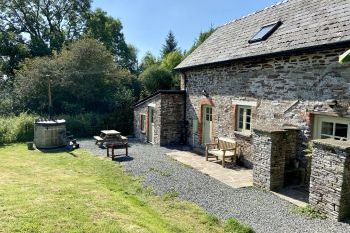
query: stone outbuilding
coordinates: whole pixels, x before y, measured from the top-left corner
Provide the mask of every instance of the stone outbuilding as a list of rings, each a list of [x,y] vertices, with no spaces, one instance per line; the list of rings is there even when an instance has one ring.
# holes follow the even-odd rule
[[[312,205],[324,212],[342,210],[341,203],[348,203],[350,193],[346,190],[336,196],[347,195],[336,200],[332,195],[328,198],[335,200],[329,204],[320,197],[321,178],[326,177],[329,172],[325,166],[331,160],[331,152],[321,152],[321,145],[310,155],[311,140],[328,139],[342,143],[350,139],[350,64],[340,65],[338,61],[340,55],[350,48],[350,1],[338,0],[289,0],[277,4],[231,22],[217,28],[209,38],[179,64],[176,69],[181,75],[181,88],[185,93],[183,115],[185,119],[179,122],[185,131],[183,135],[186,143],[195,149],[200,150],[217,137],[224,137],[236,140],[239,146],[239,163],[253,169],[255,186],[270,190],[278,190],[288,185],[304,185],[307,189],[311,178],[310,198]],[[335,149],[336,153],[332,153],[340,158],[333,160],[345,164],[334,170],[349,174],[346,156]],[[337,219],[350,218],[350,213],[344,212],[331,214]],[[337,177],[335,186],[341,190],[340,184],[348,183],[347,178],[341,182]],[[136,121],[135,136],[142,138],[138,129],[139,125]],[[140,108],[135,110],[135,121],[140,118]],[[317,157],[321,165],[317,162],[312,162],[312,157]],[[332,179],[325,185],[332,186]],[[320,151],[321,155],[315,155],[316,151]],[[316,204],[324,201],[325,204]]]
[[[174,144],[183,144],[185,139],[184,122],[185,91],[177,90],[162,90],[142,100],[135,105],[134,112],[134,133],[137,138],[144,142],[148,142],[154,144],[164,146]]]

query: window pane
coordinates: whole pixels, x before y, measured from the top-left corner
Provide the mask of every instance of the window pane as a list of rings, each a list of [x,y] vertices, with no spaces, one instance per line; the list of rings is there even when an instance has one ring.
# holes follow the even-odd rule
[[[262,28],[252,39],[253,40],[261,39],[268,33],[272,30],[275,25],[275,24],[271,25],[270,25]]]
[[[333,137],[333,127],[334,123],[328,122],[322,122],[321,134],[332,135]]]
[[[332,138],[331,136],[321,135],[321,139],[325,139]]]
[[[246,130],[250,130],[251,128],[251,126],[248,122],[246,125]]]
[[[248,123],[252,122],[251,121],[251,117],[249,116],[247,116],[246,121]]]
[[[247,116],[251,116],[251,109],[247,109],[246,112],[247,110]]]
[[[335,127],[335,136],[338,137],[347,138],[348,125],[346,124],[339,124],[337,123]]]
[[[243,122],[241,121],[239,121],[239,129],[243,129]]]

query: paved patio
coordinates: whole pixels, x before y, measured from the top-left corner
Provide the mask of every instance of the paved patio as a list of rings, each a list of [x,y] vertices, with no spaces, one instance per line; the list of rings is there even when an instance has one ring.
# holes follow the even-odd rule
[[[218,180],[233,188],[240,188],[253,186],[253,174],[252,170],[240,167],[235,167],[231,169],[223,168],[221,164],[216,163],[211,160],[211,162],[206,161],[204,157],[197,154],[185,151],[178,151],[174,152],[167,153],[167,155],[176,160],[197,170],[203,173],[208,175],[213,178]]]

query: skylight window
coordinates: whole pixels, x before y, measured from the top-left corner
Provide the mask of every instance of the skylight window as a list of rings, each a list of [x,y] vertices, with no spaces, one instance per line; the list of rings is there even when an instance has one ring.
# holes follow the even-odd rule
[[[263,41],[267,39],[280,27],[282,23],[283,22],[279,21],[278,22],[264,26],[261,28],[259,32],[255,34],[253,38],[249,40],[249,43],[253,43]]]

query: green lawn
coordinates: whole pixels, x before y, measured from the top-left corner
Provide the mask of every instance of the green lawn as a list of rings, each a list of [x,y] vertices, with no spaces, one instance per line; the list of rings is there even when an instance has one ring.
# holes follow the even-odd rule
[[[224,232],[233,231],[231,227],[220,222],[214,217],[209,215],[193,204],[181,201],[171,195],[167,198],[157,197],[149,190],[142,188],[139,181],[126,174],[118,164],[109,160],[96,157],[82,150],[75,151],[71,153],[55,153],[45,154],[38,151],[28,151],[23,143],[0,147],[0,232],[134,232]],[[239,227],[237,232],[249,232]]]

